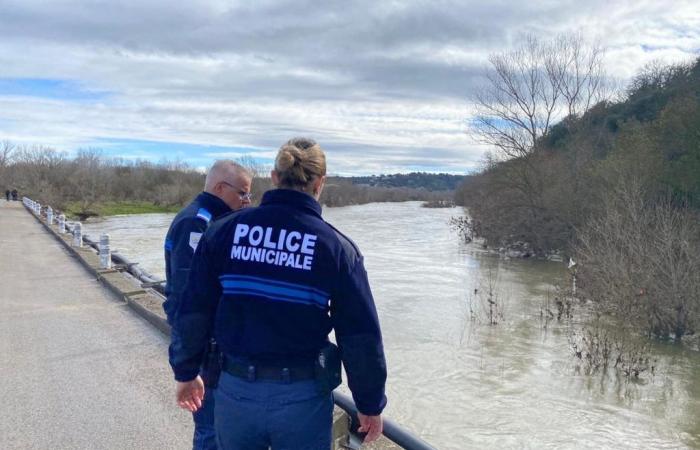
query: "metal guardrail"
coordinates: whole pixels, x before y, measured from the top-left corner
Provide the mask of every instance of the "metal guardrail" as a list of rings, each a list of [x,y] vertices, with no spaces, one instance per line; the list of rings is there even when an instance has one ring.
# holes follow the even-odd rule
[[[111,261],[117,265],[115,267],[124,270],[141,282],[142,287],[152,289],[165,298],[164,285],[166,280],[160,280],[139,266],[137,262],[132,262],[126,257],[115,251],[111,253]],[[437,450],[389,419],[383,418],[383,435],[388,439],[406,450]],[[356,406],[351,398],[344,394],[334,391],[333,395],[335,404],[346,412],[351,419],[350,434],[350,447],[359,449],[363,439],[356,433],[359,423]],[[25,207],[35,214],[40,218],[42,213],[41,205],[25,197],[24,201]],[[94,241],[87,235],[83,235],[83,243],[91,247],[99,252],[99,242]],[[73,234],[74,230],[73,224],[65,223],[67,232]]]
[[[386,438],[407,450],[436,450],[436,449],[413,435],[401,427],[390,419],[383,418],[383,434]],[[333,393],[335,404],[345,411],[351,417],[352,423],[350,427],[351,431],[356,430],[359,425],[359,421],[357,415],[357,409],[352,399],[346,395],[335,391]]]
[[[115,268],[121,268],[133,276],[141,282],[143,287],[150,288],[164,296],[164,286],[165,280],[160,280],[141,267],[139,267],[139,263],[130,261],[126,256],[122,255],[116,251],[111,252],[111,259],[114,264],[116,264]],[[83,242],[87,245],[93,248],[99,252],[99,242],[92,240],[89,235],[83,235]],[[73,228],[71,224],[67,223],[65,228],[71,233],[73,232]]]

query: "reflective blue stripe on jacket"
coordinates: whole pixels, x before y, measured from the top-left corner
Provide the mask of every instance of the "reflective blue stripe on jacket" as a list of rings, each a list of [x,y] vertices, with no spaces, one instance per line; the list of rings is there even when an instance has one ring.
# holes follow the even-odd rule
[[[189,381],[198,374],[200,360],[211,328],[222,351],[229,356],[278,365],[312,361],[327,342],[329,332],[334,329],[351,390],[358,409],[366,415],[379,415],[386,403],[385,395],[386,367],[379,323],[361,253],[354,243],[322,219],[320,205],[308,194],[291,190],[278,189],[266,192],[259,207],[246,209],[221,219],[209,227],[195,253],[189,280],[174,322],[174,331],[170,351],[170,361],[178,381]]]
[[[202,192],[187,206],[180,211],[174,218],[166,235],[164,246],[165,254],[166,284],[165,288],[166,300],[163,305],[168,321],[172,325],[173,317],[187,280],[198,237],[206,231],[210,221],[230,211],[229,207],[219,198],[206,192]]]

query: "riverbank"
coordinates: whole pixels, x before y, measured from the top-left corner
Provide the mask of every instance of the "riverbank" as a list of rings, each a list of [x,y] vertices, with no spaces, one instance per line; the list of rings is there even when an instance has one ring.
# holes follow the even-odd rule
[[[132,201],[116,202],[108,202],[98,203],[92,206],[85,211],[78,202],[73,202],[69,203],[63,212],[70,218],[76,218],[83,220],[89,217],[100,217],[131,214],[166,213],[177,213],[182,207],[182,205],[159,205],[149,202],[136,202]]]
[[[164,205],[147,202],[124,201],[122,202],[111,201],[109,202],[97,203],[84,211],[79,202],[70,202],[62,212],[69,218],[72,219],[84,220],[91,217],[104,217],[120,215],[163,213],[176,213],[186,205]],[[454,202],[449,201],[437,200],[435,201],[422,202],[422,206],[426,208],[455,208]],[[325,205],[323,207],[340,207],[337,205],[331,206]],[[341,205],[344,206],[353,206],[351,205]]]

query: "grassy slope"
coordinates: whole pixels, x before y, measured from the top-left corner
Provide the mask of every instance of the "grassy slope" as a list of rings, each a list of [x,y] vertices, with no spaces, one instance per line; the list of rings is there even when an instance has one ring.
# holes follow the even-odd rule
[[[106,202],[95,205],[90,211],[99,216],[107,216],[127,214],[162,213],[173,213],[180,210],[182,206],[172,206],[158,205],[148,202]],[[65,211],[68,216],[79,216],[80,209],[77,203],[70,203]]]

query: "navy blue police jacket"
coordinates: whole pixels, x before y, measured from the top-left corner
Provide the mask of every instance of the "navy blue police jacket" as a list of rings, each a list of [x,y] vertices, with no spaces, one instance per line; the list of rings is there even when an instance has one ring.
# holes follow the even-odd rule
[[[164,246],[165,254],[166,283],[165,287],[166,301],[162,304],[168,320],[168,323],[172,325],[175,311],[179,305],[189,273],[194,252],[202,235],[206,230],[210,222],[231,210],[224,201],[212,194],[203,191],[187,206],[180,211],[174,218],[166,235]]]
[[[353,242],[322,219],[320,204],[308,194],[293,190],[277,189],[266,192],[259,207],[246,209],[226,216],[209,226],[196,251],[186,289],[176,315],[170,349],[170,362],[177,381],[190,381],[198,375],[207,339],[212,330],[222,352],[228,357],[262,365],[267,364],[278,366],[312,362],[327,343],[329,333],[333,328],[357,409],[365,415],[379,415],[386,404],[385,390],[386,368],[379,322],[361,253]]]

